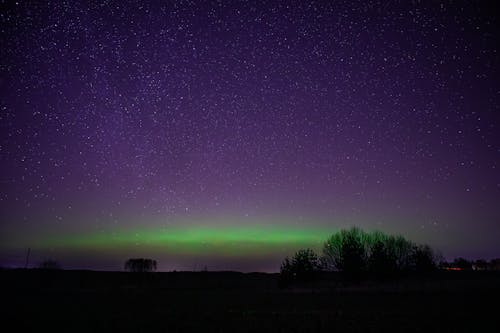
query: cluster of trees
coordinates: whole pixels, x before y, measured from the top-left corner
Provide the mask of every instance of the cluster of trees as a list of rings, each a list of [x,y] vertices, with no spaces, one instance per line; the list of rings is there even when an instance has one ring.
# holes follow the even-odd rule
[[[157,263],[156,260],[149,259],[143,258],[131,258],[126,261],[124,266],[125,270],[132,272],[149,272],[156,271],[157,267]]]
[[[372,232],[366,232],[358,228],[354,228],[342,230],[330,236],[324,244],[321,257],[309,249],[299,250],[291,259],[286,258],[281,266],[281,276],[283,281],[298,280],[308,280],[318,271],[339,271],[353,277],[365,272],[377,274],[387,274],[406,271],[430,271],[436,269],[441,257],[427,245],[416,244],[400,236],[388,235],[378,231]]]

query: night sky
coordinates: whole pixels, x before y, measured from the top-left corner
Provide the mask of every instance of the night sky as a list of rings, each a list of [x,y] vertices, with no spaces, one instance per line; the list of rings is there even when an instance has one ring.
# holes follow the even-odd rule
[[[161,270],[223,269],[277,271],[283,257],[304,246],[318,249],[331,232],[350,226],[401,234],[414,241],[428,243],[450,259],[458,256],[489,259],[500,256],[500,44],[498,11],[487,1],[385,1],[181,2],[101,1],[1,2],[0,79],[0,266],[23,267],[27,249],[31,248],[30,267],[35,267],[42,259],[53,258],[66,268],[121,269],[126,258],[143,256],[157,259]]]

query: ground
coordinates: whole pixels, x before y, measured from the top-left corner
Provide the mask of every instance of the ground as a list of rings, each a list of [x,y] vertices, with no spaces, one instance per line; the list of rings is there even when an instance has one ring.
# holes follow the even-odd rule
[[[498,329],[497,306],[500,294],[500,275],[493,272],[445,272],[418,277],[409,277],[383,282],[365,282],[358,284],[345,284],[331,280],[284,289],[278,288],[278,275],[257,273],[251,274],[228,272],[183,272],[138,274],[113,272],[16,270],[2,270],[0,274],[4,325],[18,331],[48,331],[85,332],[101,331],[134,332],[163,331],[168,332],[344,332],[374,332],[387,331],[410,332],[477,332]]]

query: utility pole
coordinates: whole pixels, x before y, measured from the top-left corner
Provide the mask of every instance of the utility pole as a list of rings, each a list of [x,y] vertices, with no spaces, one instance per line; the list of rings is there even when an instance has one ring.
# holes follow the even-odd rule
[[[31,250],[32,249],[28,248],[26,258],[25,265],[25,269],[29,268],[28,267],[29,262],[29,258]]]

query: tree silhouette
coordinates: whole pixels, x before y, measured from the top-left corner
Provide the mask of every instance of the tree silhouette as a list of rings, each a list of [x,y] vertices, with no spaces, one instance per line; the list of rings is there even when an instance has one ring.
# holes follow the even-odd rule
[[[413,248],[412,259],[412,263],[413,269],[419,272],[427,272],[437,269],[436,256],[433,250],[427,245],[415,245]]]
[[[354,227],[348,230],[342,230],[339,232],[332,235],[326,242],[323,249],[323,255],[328,269],[342,271],[348,273],[358,273],[366,269],[367,255],[368,235],[359,228]]]
[[[410,266],[414,244],[408,241],[401,236],[386,235],[378,231],[376,231],[368,235],[369,243],[368,245],[369,249],[368,270],[373,273],[378,274],[392,273],[398,271],[408,270]]]
[[[369,272],[379,275],[401,271],[415,270],[418,271],[429,271],[437,268],[438,255],[428,245],[418,245],[411,242],[400,236],[387,235],[378,231],[368,233],[358,228],[354,227],[353,228],[340,231],[330,236],[325,243],[323,249],[323,259],[326,263],[326,269],[340,271],[354,277],[363,272]]]
[[[386,240],[386,248],[395,261],[395,267],[397,271],[401,271],[408,270],[411,264],[412,254],[414,244],[401,236],[389,236]]]
[[[321,269],[321,265],[318,257],[314,251],[310,249],[302,249],[295,253],[291,264],[293,268],[296,275],[300,278],[306,278],[315,272]]]
[[[280,271],[280,285],[285,286],[294,281],[308,281],[314,279],[314,274],[322,269],[322,265],[319,258],[313,250],[309,249],[301,249],[295,253],[291,260],[286,257],[281,266]]]
[[[376,240],[372,246],[368,264],[369,271],[380,275],[380,274],[393,273],[396,269],[395,258],[391,254],[385,242],[381,240]]]
[[[141,258],[131,258],[126,261],[124,266],[125,270],[132,272],[147,272],[156,271],[157,268],[157,264],[156,260]]]
[[[57,270],[61,269],[61,268],[60,264],[56,261],[52,259],[47,259],[40,263],[39,267],[40,269],[49,270]]]
[[[280,268],[279,285],[281,288],[286,287],[292,282],[294,278],[294,274],[291,261],[287,256],[282,263]]]

